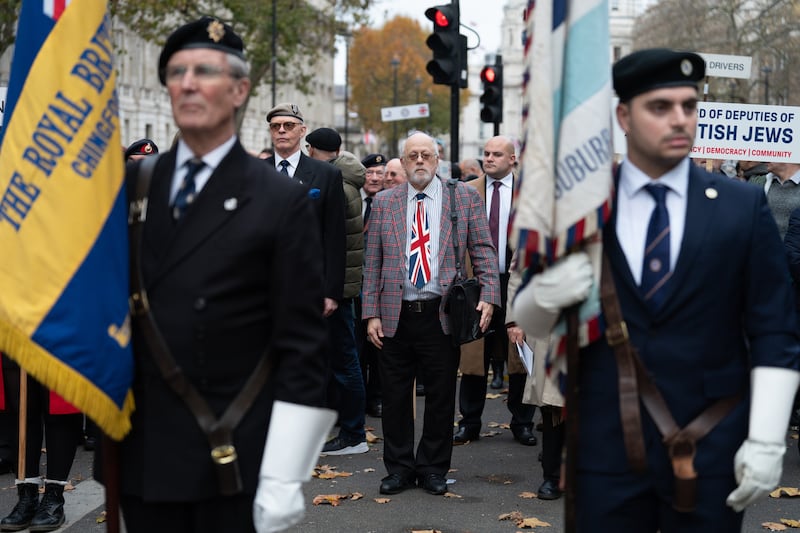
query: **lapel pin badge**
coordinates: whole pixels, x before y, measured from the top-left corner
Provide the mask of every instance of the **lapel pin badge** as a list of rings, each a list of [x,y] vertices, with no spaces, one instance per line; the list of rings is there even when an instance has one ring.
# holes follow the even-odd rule
[[[236,209],[238,205],[238,201],[237,198],[229,198],[224,201],[223,206],[226,211],[232,211]]]
[[[707,198],[713,200],[717,198],[718,196],[718,191],[714,188],[710,187],[705,189],[705,194]]]

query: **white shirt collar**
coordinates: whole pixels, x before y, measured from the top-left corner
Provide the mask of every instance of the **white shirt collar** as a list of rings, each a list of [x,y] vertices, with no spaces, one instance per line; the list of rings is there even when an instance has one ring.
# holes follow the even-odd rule
[[[210,168],[212,173],[228,153],[237,140],[237,136],[233,135],[231,138],[201,157],[202,161]],[[187,162],[196,156],[181,137],[178,142],[176,153],[176,169],[181,167]]]
[[[647,175],[626,158],[620,168],[620,181],[619,186],[621,191],[629,198],[641,191],[647,185],[653,183],[660,183],[666,186],[680,197],[685,198],[688,190],[688,178],[690,161],[688,156],[667,172],[655,180]]]
[[[300,149],[285,159],[289,161],[290,164],[293,169],[297,169],[301,155],[302,151]],[[281,158],[276,152],[275,157],[275,165],[276,169],[280,170],[280,162],[285,158]]]

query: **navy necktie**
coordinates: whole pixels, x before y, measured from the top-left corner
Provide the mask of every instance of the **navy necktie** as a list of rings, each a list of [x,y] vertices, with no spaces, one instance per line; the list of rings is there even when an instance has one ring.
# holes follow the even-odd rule
[[[196,197],[196,187],[194,179],[197,174],[206,164],[199,158],[192,158],[184,164],[188,169],[176,196],[173,205],[173,217],[176,221],[183,217],[186,211]]]
[[[367,195],[364,200],[366,204],[365,210],[363,218],[363,224],[365,228],[366,228],[371,212],[371,206],[373,199],[372,197],[368,196]]]
[[[666,292],[666,286],[671,276],[670,265],[670,222],[665,200],[668,188],[662,185],[650,184],[644,187],[651,195],[656,203],[650,219],[647,233],[646,246],[644,254],[641,284],[640,289],[645,300],[652,310],[657,310],[662,303]]]
[[[287,160],[283,160],[279,162],[280,170],[280,172],[288,176],[289,175],[288,168],[290,164]]]

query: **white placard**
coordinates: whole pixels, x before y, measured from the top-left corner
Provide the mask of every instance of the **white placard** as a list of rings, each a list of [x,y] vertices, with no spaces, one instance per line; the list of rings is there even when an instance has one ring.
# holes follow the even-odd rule
[[[718,77],[749,79],[751,75],[752,56],[745,56],[727,55],[700,53],[699,55],[706,61],[706,76]]]

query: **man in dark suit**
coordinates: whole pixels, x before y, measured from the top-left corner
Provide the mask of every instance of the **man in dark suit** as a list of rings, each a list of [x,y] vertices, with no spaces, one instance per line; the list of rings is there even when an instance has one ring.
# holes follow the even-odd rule
[[[640,392],[646,375],[659,391],[676,425],[682,428],[726,397],[725,415],[697,442],[694,455],[688,447],[671,450],[686,460],[673,463],[648,406],[640,411],[641,430],[634,431],[628,418],[622,420],[621,408],[629,412],[631,400],[621,406],[617,359],[605,338],[580,350],[579,403],[580,417],[577,465],[577,522],[579,531],[595,531],[599,523],[607,531],[646,532],[740,531],[743,508],[769,493],[780,480],[789,412],[800,377],[795,315],[787,267],[777,229],[762,191],[722,175],[708,173],[688,161],[697,125],[697,82],[704,78],[705,64],[698,54],[653,48],[632,53],[618,61],[613,68],[614,86],[620,101],[615,114],[627,140],[627,155],[618,172],[617,202],[602,237],[629,338],[646,370],[638,379]],[[584,298],[593,282],[586,255],[580,252],[536,275],[515,299],[514,313],[527,334],[543,338],[560,310]],[[694,471],[696,494],[685,491]],[[642,449],[641,460],[631,451]],[[672,508],[681,499],[686,507]]]
[[[345,272],[345,199],[343,191],[343,178],[340,170],[327,162],[315,160],[301,152],[301,142],[307,131],[302,113],[296,104],[284,103],[276,106],[268,112],[266,119],[270,129],[275,155],[267,159],[278,171],[302,183],[308,190],[318,217],[323,246],[324,304],[324,316],[328,317],[334,312],[342,298]]]
[[[514,177],[512,171],[513,165],[516,160],[513,142],[507,137],[497,136],[488,140],[484,149],[484,156],[486,175],[470,181],[468,185],[476,189],[483,202],[493,240],[497,248],[502,307],[493,314],[490,332],[484,338],[462,346],[460,365],[462,375],[459,390],[459,409],[462,416],[458,429],[453,437],[454,444],[461,444],[478,439],[482,423],[481,417],[485,404],[487,388],[487,375],[490,362],[502,387],[504,361],[508,360],[509,382],[507,404],[511,417],[510,428],[515,439],[523,445],[533,446],[538,443],[533,431],[534,406],[522,402],[527,373],[517,354],[517,347],[509,343],[506,328],[505,314],[511,256],[507,241],[508,227],[510,220]]]
[[[456,276],[456,254],[453,243],[457,243],[462,266],[468,253],[476,276],[481,285],[481,299],[477,308],[481,313],[481,328],[486,332],[495,306],[500,304],[496,256],[482,202],[476,191],[458,182],[454,192],[434,175],[438,165],[436,142],[425,133],[416,133],[406,140],[402,157],[409,182],[379,193],[373,203],[365,259],[362,314],[367,323],[368,340],[382,350],[379,360],[383,397],[384,462],[389,475],[382,480],[380,493],[395,494],[418,484],[431,494],[444,494],[446,490],[445,474],[449,470],[452,452],[452,419],[454,412],[458,351],[452,344],[442,299]],[[412,383],[418,368],[423,372],[426,389],[426,404],[422,436],[415,456]],[[454,193],[458,219],[456,228],[450,218],[450,197]]]
[[[133,390],[136,403],[131,432],[120,445],[121,501],[128,532],[245,532],[275,530],[299,522],[305,508],[300,484],[307,479],[335,415],[317,407],[324,401],[326,328],[321,314],[322,276],[318,225],[306,223],[314,217],[307,189],[283,178],[244,150],[235,133],[235,113],[249,95],[250,83],[241,40],[226,23],[207,16],[177,29],[167,40],[159,59],[159,76],[168,91],[180,136],[176,145],[156,161],[148,194],[142,237],[140,273],[149,311],[167,347],[160,351],[139,317],[133,317],[133,343],[137,368]],[[186,401],[170,384],[182,376],[218,420],[238,396],[264,357],[272,369],[232,432],[232,448],[216,449],[213,461],[209,439]],[[225,495],[217,471],[237,464],[241,477],[241,489]],[[128,196],[134,197],[140,167],[144,160],[127,167]],[[178,370],[167,380],[158,367],[170,353]]]

